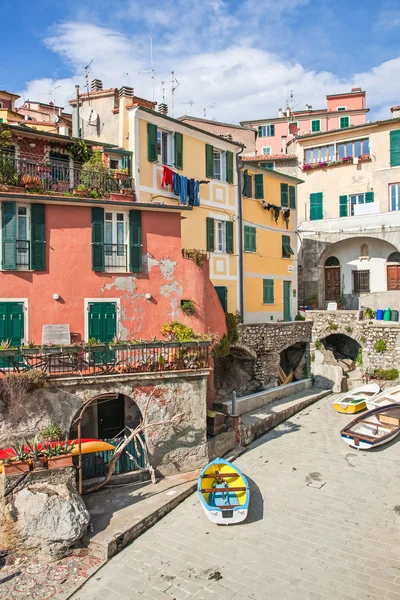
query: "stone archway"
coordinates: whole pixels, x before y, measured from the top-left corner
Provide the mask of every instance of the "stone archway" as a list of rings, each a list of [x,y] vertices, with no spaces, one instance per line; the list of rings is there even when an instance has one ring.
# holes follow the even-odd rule
[[[357,362],[361,346],[355,338],[343,333],[330,333],[320,340],[321,344],[315,352],[315,356],[318,364],[317,370],[320,377],[331,378],[334,391],[339,392],[354,388],[361,384],[362,378],[362,372]]]
[[[260,389],[260,384],[257,380],[255,374],[255,366],[257,358],[256,352],[243,345],[237,344],[232,346],[229,354],[225,357],[214,357],[214,386],[219,400],[230,398],[233,390],[240,396]]]
[[[279,383],[289,383],[307,378],[308,374],[307,353],[308,342],[298,342],[281,351],[280,356],[280,372]]]

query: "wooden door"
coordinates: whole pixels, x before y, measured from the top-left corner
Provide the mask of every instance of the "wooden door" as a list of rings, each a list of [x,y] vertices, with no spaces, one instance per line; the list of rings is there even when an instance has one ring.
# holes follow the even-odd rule
[[[291,282],[289,281],[284,281],[283,284],[283,313],[284,321],[291,321]]]
[[[340,267],[330,267],[325,269],[325,301],[335,301],[340,295]]]
[[[387,290],[400,290],[400,265],[391,265],[387,267]]]

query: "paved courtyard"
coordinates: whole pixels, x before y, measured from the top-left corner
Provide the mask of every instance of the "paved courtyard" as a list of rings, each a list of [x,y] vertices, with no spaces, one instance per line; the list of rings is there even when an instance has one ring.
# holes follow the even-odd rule
[[[375,451],[359,452],[351,449],[340,439],[339,431],[351,418],[334,412],[331,396],[306,409],[253,444],[236,462],[250,480],[252,494],[249,519],[242,524],[230,527],[213,526],[205,516],[196,495],[192,495],[167,516],[99,570],[72,598],[76,600],[122,600],[126,599],[181,600],[187,599],[324,600],[400,600],[400,440]]]

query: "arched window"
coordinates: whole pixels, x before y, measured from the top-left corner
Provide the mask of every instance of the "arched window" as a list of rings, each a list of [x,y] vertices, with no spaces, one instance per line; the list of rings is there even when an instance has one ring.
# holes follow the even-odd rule
[[[336,256],[331,256],[326,259],[324,266],[327,267],[335,267],[340,266],[340,263]]]
[[[392,252],[387,259],[387,263],[388,262],[400,263],[400,252]]]

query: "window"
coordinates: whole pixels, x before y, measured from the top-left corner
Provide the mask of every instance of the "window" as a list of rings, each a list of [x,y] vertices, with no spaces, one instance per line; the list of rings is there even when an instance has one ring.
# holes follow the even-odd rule
[[[318,120],[312,120],[311,123],[311,131],[314,132],[320,132],[321,128],[321,122],[318,118]]]
[[[2,204],[2,227],[1,232],[2,254],[2,264],[1,268],[4,270],[45,270],[45,206],[42,204],[22,205],[11,201],[4,201]]]
[[[117,159],[112,159],[111,157],[110,162],[110,169],[114,170],[119,168],[119,160]]]
[[[157,129],[157,160],[163,164],[167,165],[172,163],[172,154],[171,150],[172,146],[172,135],[168,132]]]
[[[310,220],[318,220],[323,218],[323,195],[322,191],[317,193],[310,193]]]
[[[221,151],[214,149],[213,152],[213,166],[214,178],[217,179],[221,180],[221,176],[222,170],[221,171],[222,159],[222,155]]]
[[[251,226],[244,226],[244,251],[247,252],[256,252],[256,228]]]
[[[370,292],[370,270],[352,270],[353,282],[353,294],[366,293]]]
[[[335,153],[335,149],[333,144],[319,147],[305,150],[304,158],[304,162],[307,164],[318,162],[329,162],[334,160]]]
[[[340,117],[340,128],[346,128],[350,126],[350,117],[346,116],[347,117]]]
[[[211,252],[215,252],[233,254],[234,243],[233,234],[233,221],[226,221],[216,220],[207,216],[206,223],[207,247],[207,251]]]
[[[389,204],[390,202],[389,210],[392,211],[399,211],[400,209],[400,184],[392,184],[390,185],[389,186]]]
[[[105,241],[104,245],[105,265],[105,270],[113,270],[117,269],[122,270],[127,270],[127,222],[126,213],[113,211],[105,213],[105,228],[104,237]]]
[[[29,207],[27,206],[17,205],[16,250],[16,262],[17,270],[29,270],[30,263],[29,256],[29,232],[30,228],[29,217]]]
[[[259,163],[259,166],[268,170],[274,170],[274,162],[261,162],[263,163]]]
[[[347,217],[348,215],[348,199],[347,195],[343,195],[339,196],[339,216],[342,217]]]
[[[268,279],[263,279],[263,304],[274,304],[274,280]]]
[[[343,158],[350,157],[359,157],[362,155],[370,155],[369,139],[362,139],[364,140],[359,140],[340,143],[337,146],[337,156],[339,160]]]
[[[289,206],[288,193],[288,184],[284,183],[281,183],[280,185],[281,201],[281,206],[283,207],[287,207]]]
[[[296,187],[294,186],[289,186],[289,192],[290,208],[292,209],[296,209]]]
[[[252,198],[253,181],[251,180],[253,179],[251,174],[248,174],[247,169],[244,173],[243,188],[243,195],[248,198]]]
[[[270,155],[272,152],[272,148],[268,146],[266,147],[262,147],[262,155]]]
[[[226,251],[226,221],[219,221],[215,220],[215,238],[216,242],[215,251],[223,253],[227,252]]]
[[[364,204],[365,202],[365,195],[363,194],[356,194],[354,195],[350,195],[350,206],[351,216],[354,216],[354,206],[357,204]]]
[[[271,125],[263,126],[259,126],[258,129],[258,136],[261,137],[273,137],[275,134],[275,125],[273,124]]]
[[[290,258],[294,253],[291,246],[291,240],[290,236],[284,235],[282,235],[282,257],[286,258]]]
[[[400,130],[390,131],[390,167],[400,166]]]
[[[263,176],[262,174],[258,174],[254,175],[254,197],[257,199],[263,199],[264,197]]]
[[[342,107],[337,107],[338,112],[339,111],[343,111],[347,110],[347,107],[345,106],[340,106]]]

